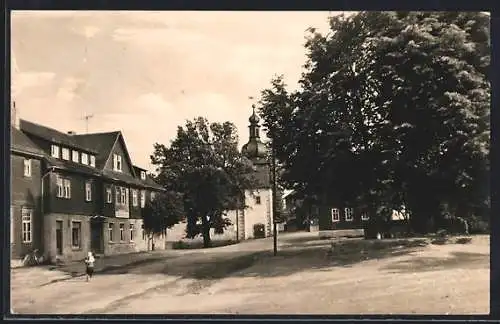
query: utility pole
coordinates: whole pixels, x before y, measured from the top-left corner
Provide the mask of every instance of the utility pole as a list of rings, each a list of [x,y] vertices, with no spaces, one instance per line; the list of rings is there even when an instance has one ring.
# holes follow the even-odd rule
[[[276,220],[277,212],[277,203],[276,199],[277,195],[276,190],[276,154],[275,147],[274,134],[273,132],[272,139],[272,166],[271,164],[272,172],[272,200],[273,222],[273,246],[274,256],[277,256],[277,234],[278,236],[277,227],[277,218]]]

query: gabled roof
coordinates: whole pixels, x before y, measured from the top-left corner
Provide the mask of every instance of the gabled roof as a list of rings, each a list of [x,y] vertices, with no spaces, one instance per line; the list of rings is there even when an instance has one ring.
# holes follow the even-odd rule
[[[75,135],[71,135],[57,131],[57,130],[44,126],[24,120],[20,120],[20,128],[23,132],[43,139],[57,144],[62,145],[80,150],[86,152],[94,154],[97,152],[91,148],[85,146],[80,143],[75,139]]]
[[[148,174],[146,169],[133,165],[135,166],[133,166],[136,172],[136,174],[140,174],[141,170],[142,171],[146,172],[146,179],[144,180],[140,179],[140,176],[139,178],[139,182],[140,180],[142,184],[155,189],[163,190],[165,188],[159,184]]]
[[[111,151],[120,133],[119,131],[112,131],[114,132],[98,133],[79,135],[72,135],[78,143],[83,146],[89,147],[97,151],[96,160],[96,168],[102,170],[104,167],[111,153]]]
[[[88,175],[96,176],[100,176],[100,172],[94,168],[86,165],[75,163],[71,161],[67,161],[60,159],[58,159],[48,156],[46,158],[48,168],[53,167],[58,169],[72,172],[81,173]]]
[[[22,132],[15,127],[11,127],[10,131],[11,137],[11,150],[14,150],[32,155],[39,156],[40,158],[44,157],[44,153],[42,149],[41,149],[35,144]]]

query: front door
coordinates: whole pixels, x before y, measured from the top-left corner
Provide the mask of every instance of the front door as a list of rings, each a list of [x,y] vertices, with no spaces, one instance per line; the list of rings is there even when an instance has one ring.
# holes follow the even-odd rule
[[[91,248],[94,252],[99,254],[103,253],[103,223],[100,221],[92,221],[91,224]]]
[[[57,255],[62,255],[63,251],[63,222],[61,221],[56,221],[56,245]]]

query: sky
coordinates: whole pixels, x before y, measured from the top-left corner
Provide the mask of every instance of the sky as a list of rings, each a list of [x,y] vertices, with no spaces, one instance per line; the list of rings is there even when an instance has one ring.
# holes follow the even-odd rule
[[[13,11],[11,18],[11,41],[12,95],[20,118],[63,131],[86,132],[85,115],[93,115],[88,124],[89,133],[122,130],[133,164],[155,171],[150,162],[154,142],[168,145],[175,136],[178,125],[184,125],[186,119],[204,116],[211,122],[231,121],[237,126],[241,147],[248,139],[248,118],[251,113],[251,105],[260,97],[260,91],[268,87],[273,76],[282,73],[290,89],[296,88],[306,58],[304,45],[307,28],[314,27],[322,32],[328,32],[328,16],[339,12],[229,12],[175,11],[152,12],[110,11],[105,12],[67,11],[62,12],[38,11]]]

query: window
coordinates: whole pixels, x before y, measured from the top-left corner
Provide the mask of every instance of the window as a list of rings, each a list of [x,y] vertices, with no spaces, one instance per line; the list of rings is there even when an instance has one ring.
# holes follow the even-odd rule
[[[31,164],[31,159],[24,159],[24,176],[27,177],[31,177],[31,168],[32,162]]]
[[[52,157],[59,158],[60,156],[60,150],[59,146],[55,145],[51,145],[51,155]]]
[[[91,167],[95,167],[95,157],[94,155],[90,155],[90,165]]]
[[[134,224],[130,224],[129,227],[130,237],[130,241],[133,242],[134,240]]]
[[[110,187],[107,187],[106,190],[106,202],[108,203],[112,203],[112,191]]]
[[[363,212],[361,215],[361,219],[365,221],[370,219],[369,218],[369,217],[367,212]]]
[[[70,179],[63,179],[63,192],[64,198],[69,199],[71,198],[71,184]]]
[[[132,190],[133,205],[134,207],[138,206],[138,194],[137,190],[133,189],[135,190]]]
[[[339,209],[335,208],[334,208],[332,209],[331,210],[332,218],[332,222],[336,222],[340,221],[340,214]]]
[[[62,148],[62,159],[67,160],[71,159],[70,158],[70,150],[67,148]]]
[[[81,153],[81,163],[87,165],[88,165],[88,154],[86,153]]]
[[[144,224],[142,224],[141,227],[142,236],[142,240],[146,240],[146,232],[144,226]]]
[[[142,180],[146,180],[146,172],[145,171],[141,171],[140,174],[140,176]]]
[[[120,187],[116,186],[115,189],[115,204],[117,205],[121,204],[121,192]]]
[[[120,235],[120,241],[125,241],[124,234],[124,223],[120,223],[119,225]]]
[[[85,199],[87,202],[92,200],[92,185],[90,181],[87,181],[85,184]]]
[[[109,242],[113,242],[114,240],[113,230],[114,224],[112,223],[108,223],[108,238]]]
[[[154,200],[156,195],[155,192],[151,192],[150,197],[150,198],[152,202]]]
[[[22,235],[23,243],[31,243],[32,241],[32,209],[22,207]]]
[[[63,188],[63,179],[59,177],[58,176],[56,181],[57,187],[57,197],[62,198],[64,197]]]
[[[128,199],[129,201],[128,194],[128,190],[129,189],[121,187],[123,188],[121,188],[122,194],[121,192],[122,198],[122,204],[126,206],[127,204],[128,206]]]
[[[353,208],[345,208],[344,210],[345,216],[345,220],[348,221],[353,221]]]
[[[73,221],[72,224],[72,247],[75,248],[81,248],[81,222]]]
[[[141,190],[141,208],[144,208],[145,206],[146,197],[146,193],[145,190]]]
[[[80,162],[79,157],[79,152],[74,150],[72,152],[72,161],[78,163]]]
[[[113,167],[114,171],[117,171],[121,172],[122,170],[122,160],[121,156],[117,154],[113,154]]]
[[[255,199],[255,203],[257,204],[261,204],[261,197],[260,196],[256,196]]]

